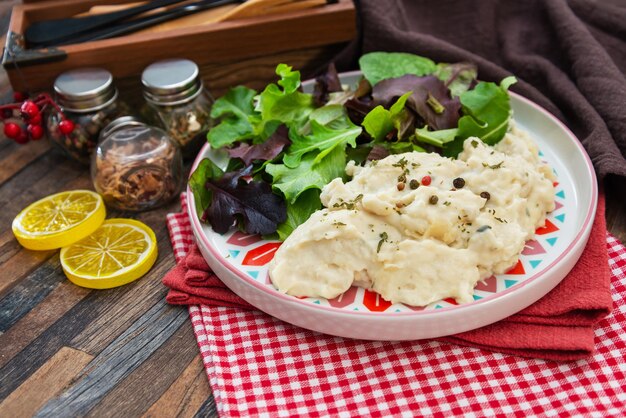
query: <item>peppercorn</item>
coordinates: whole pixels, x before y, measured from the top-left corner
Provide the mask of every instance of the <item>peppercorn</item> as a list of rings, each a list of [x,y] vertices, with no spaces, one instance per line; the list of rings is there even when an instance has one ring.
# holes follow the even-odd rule
[[[411,179],[409,183],[410,188],[413,190],[417,189],[419,186],[419,182],[415,179]]]
[[[401,182],[398,182],[397,185],[397,190],[400,191],[404,190],[405,186],[405,183]]]
[[[431,180],[432,180],[430,176],[427,175],[422,178],[422,182],[421,183],[425,186],[427,186],[431,184]]]
[[[489,200],[490,198],[490,193],[485,191],[484,191],[480,193],[480,197],[484,199]]]
[[[465,181],[463,178],[459,177],[453,180],[453,186],[458,189],[463,188],[465,185]]]
[[[438,197],[436,195],[432,195],[429,199],[429,203],[433,205],[437,204],[438,200]]]

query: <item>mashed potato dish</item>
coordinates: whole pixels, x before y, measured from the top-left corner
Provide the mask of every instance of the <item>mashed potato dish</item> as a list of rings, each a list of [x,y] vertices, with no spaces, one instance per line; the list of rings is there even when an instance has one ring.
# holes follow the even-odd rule
[[[551,169],[539,160],[537,145],[524,132],[514,127],[494,148],[475,137],[464,141],[464,149],[457,159],[446,158],[434,153],[409,153],[392,155],[378,161],[368,162],[363,168],[350,162],[345,170],[352,180],[335,179],[323,189],[321,199],[325,208],[316,212],[290,235],[278,250],[270,266],[270,278],[279,291],[295,296],[335,298],[355,284],[373,290],[390,302],[421,306],[450,297],[461,303],[471,302],[474,287],[480,279],[505,272],[516,263],[526,241],[532,238],[536,229],[544,225],[546,214],[554,209],[553,175]]]

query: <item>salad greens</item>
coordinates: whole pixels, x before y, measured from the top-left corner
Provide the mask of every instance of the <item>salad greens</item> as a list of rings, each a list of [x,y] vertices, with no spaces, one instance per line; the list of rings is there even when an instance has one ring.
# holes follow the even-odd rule
[[[231,159],[226,173],[207,159],[203,160],[190,178],[190,184],[201,220],[210,223],[216,232],[224,233],[234,224],[247,233],[273,235],[283,240],[315,211],[321,208],[320,195],[322,188],[335,178],[345,176],[345,165],[350,159],[358,163],[383,158],[390,154],[412,151],[431,151],[455,158],[461,150],[465,139],[476,135],[489,144],[496,144],[507,131],[511,116],[508,89],[515,81],[514,77],[505,78],[499,84],[477,81],[476,66],[468,63],[436,63],[426,58],[404,53],[373,52],[362,56],[359,62],[364,79],[353,89],[343,88],[333,65],[317,79],[313,95],[301,91],[300,73],[285,64],[278,64],[276,71],[278,82],[269,84],[261,93],[243,86],[235,87],[214,103],[210,116],[219,122],[207,135],[208,142],[215,149],[225,149]]]
[[[362,56],[359,60],[359,66],[364,76],[373,86],[383,80],[397,78],[409,74],[418,76],[422,76],[434,74],[437,70],[437,64],[431,60],[427,58],[407,53],[373,52]]]

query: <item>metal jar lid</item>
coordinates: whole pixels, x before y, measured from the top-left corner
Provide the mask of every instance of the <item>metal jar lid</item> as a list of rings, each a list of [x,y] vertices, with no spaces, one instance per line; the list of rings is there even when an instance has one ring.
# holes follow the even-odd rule
[[[113,78],[110,72],[106,70],[98,68],[84,68],[67,71],[57,77],[54,83],[54,88],[59,104],[66,110],[79,113],[86,113],[99,110],[113,103],[117,98],[118,93],[113,84]]]
[[[197,65],[192,61],[185,59],[170,59],[156,62],[144,69],[141,79],[144,89],[143,93],[146,100],[151,103],[158,105],[175,105],[185,103],[192,100],[200,94],[203,88],[202,82],[199,77],[199,70]]]
[[[101,131],[99,135],[100,140],[119,130],[131,127],[135,127],[146,126],[146,124],[137,118],[133,116],[122,116],[115,119],[105,126]]]

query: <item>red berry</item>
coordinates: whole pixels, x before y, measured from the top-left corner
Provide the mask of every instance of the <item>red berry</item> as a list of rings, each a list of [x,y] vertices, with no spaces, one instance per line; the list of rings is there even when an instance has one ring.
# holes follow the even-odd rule
[[[10,122],[4,124],[4,133],[8,138],[15,139],[22,133],[22,130],[20,126],[15,123]]]
[[[24,115],[29,119],[34,117],[38,115],[40,115],[40,111],[38,107],[34,102],[30,100],[26,100],[22,105],[20,109],[23,115]]]
[[[14,137],[14,141],[19,144],[24,144],[28,143],[29,139],[27,133],[22,131],[15,139]]]
[[[42,118],[40,113],[32,117],[30,117],[29,122],[30,124],[35,125],[41,125],[42,121]]]
[[[74,129],[75,125],[71,120],[65,119],[66,120],[62,120],[59,124],[59,129],[63,134],[67,135],[71,133]]]
[[[26,93],[20,92],[14,92],[13,95],[15,101],[17,102],[21,102],[25,100],[28,96]]]
[[[42,138],[43,137],[44,131],[41,125],[29,124],[27,128],[27,130],[32,140],[38,140]]]
[[[427,186],[431,184],[431,177],[427,175],[421,179],[421,181],[422,185]]]

